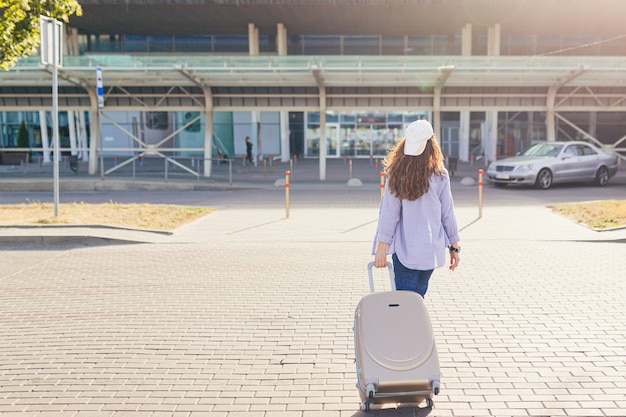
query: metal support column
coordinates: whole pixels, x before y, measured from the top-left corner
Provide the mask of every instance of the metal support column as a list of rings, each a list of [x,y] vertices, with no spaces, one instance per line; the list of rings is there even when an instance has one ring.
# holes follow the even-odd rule
[[[213,138],[213,96],[210,87],[204,87],[202,88],[204,95],[205,103],[205,107],[204,111],[205,115],[205,125],[204,148],[204,176],[209,178],[212,174],[212,160]]]

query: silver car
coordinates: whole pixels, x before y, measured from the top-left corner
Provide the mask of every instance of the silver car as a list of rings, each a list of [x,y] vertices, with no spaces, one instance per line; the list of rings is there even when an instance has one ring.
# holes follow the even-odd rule
[[[510,184],[525,185],[533,185],[541,189],[549,189],[554,183],[575,182],[593,182],[600,186],[605,186],[608,182],[617,172],[621,161],[617,155],[608,153],[586,142],[573,141],[571,142],[547,142],[535,144],[520,155],[497,160],[489,165],[487,172],[487,179],[496,186],[506,186]]]

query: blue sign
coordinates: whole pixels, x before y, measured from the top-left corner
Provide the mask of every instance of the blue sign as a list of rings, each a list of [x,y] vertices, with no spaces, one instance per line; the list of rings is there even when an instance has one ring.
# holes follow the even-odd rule
[[[104,98],[103,77],[103,72],[101,67],[97,67],[96,70],[96,85],[97,91],[98,107],[103,109],[104,105]]]

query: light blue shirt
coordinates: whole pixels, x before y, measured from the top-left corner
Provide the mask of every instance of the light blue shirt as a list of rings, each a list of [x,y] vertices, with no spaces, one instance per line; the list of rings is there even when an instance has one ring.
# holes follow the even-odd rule
[[[410,269],[423,270],[429,270],[444,266],[445,262],[445,251],[448,246],[459,241],[459,237],[448,173],[446,170],[444,175],[432,175],[429,181],[429,191],[415,201],[400,199],[391,193],[386,182],[382,199],[380,204],[378,225],[372,251],[374,255],[378,241],[389,244],[387,254],[396,254],[401,264]]]

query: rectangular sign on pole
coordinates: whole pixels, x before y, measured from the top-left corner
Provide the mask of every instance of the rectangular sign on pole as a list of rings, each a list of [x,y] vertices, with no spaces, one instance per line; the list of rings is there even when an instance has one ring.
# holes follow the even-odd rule
[[[103,72],[101,67],[97,67],[96,70],[96,81],[97,93],[98,107],[103,109],[104,105],[104,98],[103,77]]]
[[[40,61],[42,65],[53,65],[62,66],[62,29],[63,23],[55,19],[43,16],[40,16]]]

